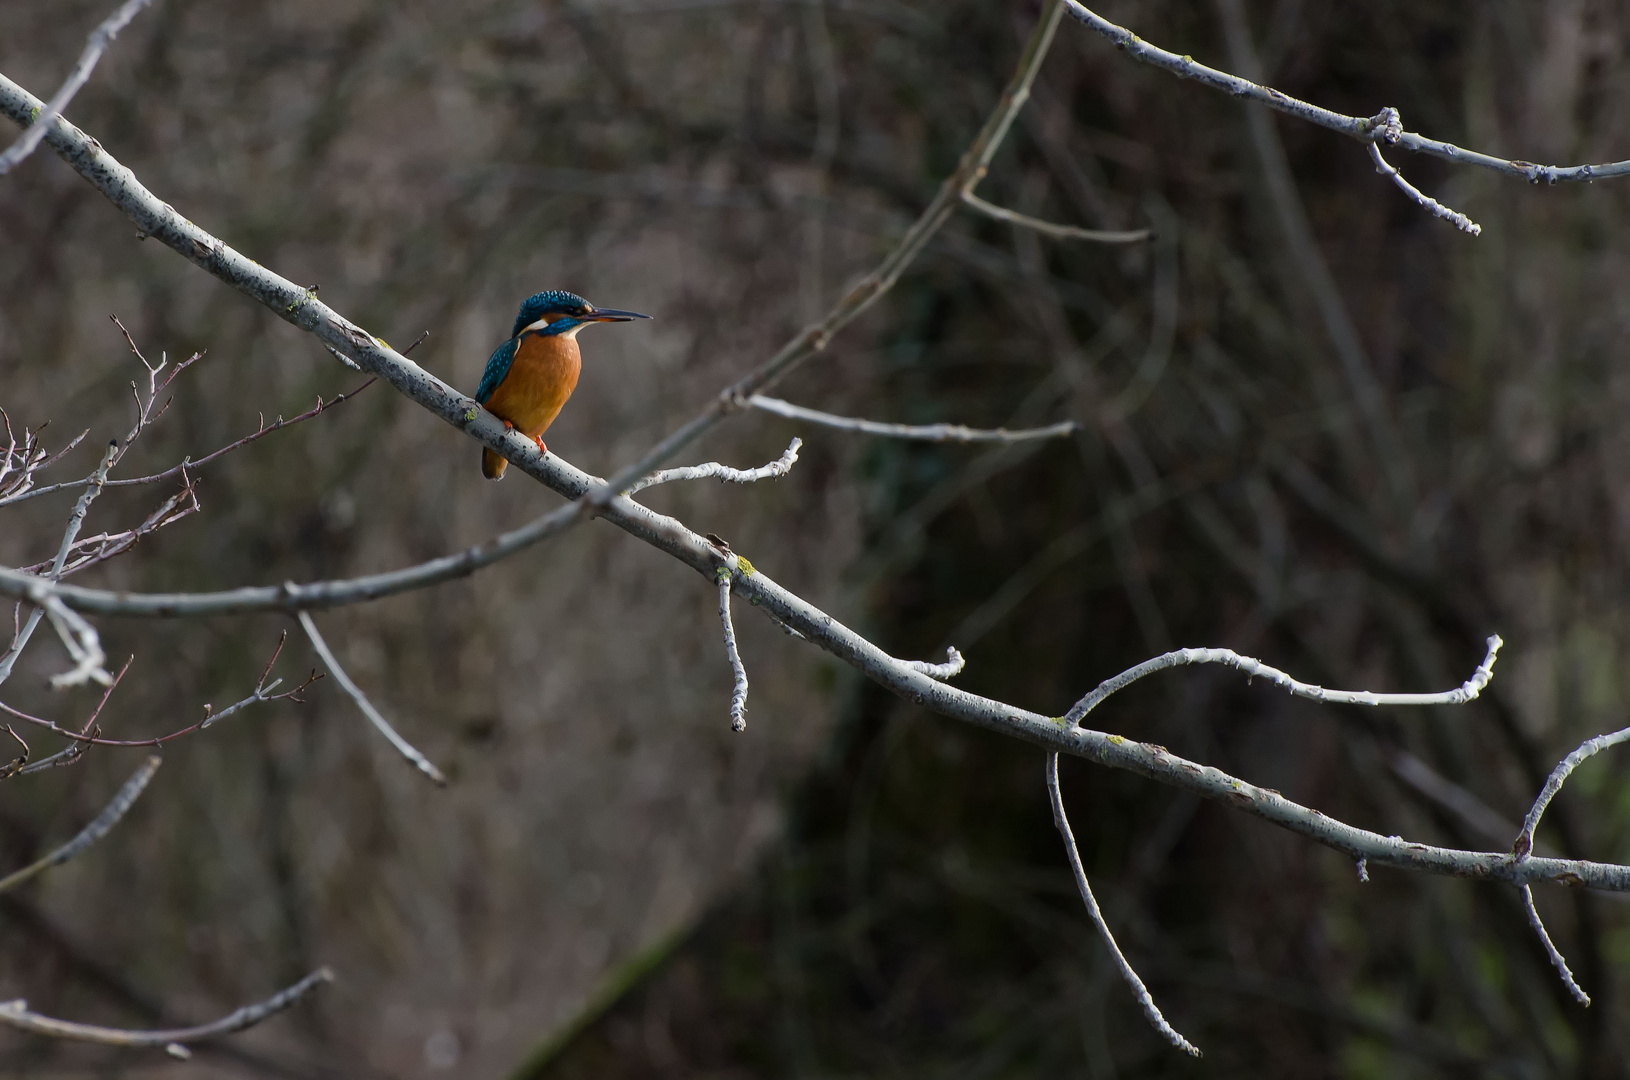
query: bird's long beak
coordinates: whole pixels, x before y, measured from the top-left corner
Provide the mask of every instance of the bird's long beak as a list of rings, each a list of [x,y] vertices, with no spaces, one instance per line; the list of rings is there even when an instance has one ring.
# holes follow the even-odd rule
[[[651,316],[635,312],[615,309],[608,309],[600,308],[589,314],[581,317],[584,321],[597,322],[618,322],[652,318]]]

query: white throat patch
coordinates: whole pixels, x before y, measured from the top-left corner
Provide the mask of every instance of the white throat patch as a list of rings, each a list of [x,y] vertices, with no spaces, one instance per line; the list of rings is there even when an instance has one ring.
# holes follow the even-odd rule
[[[523,328],[522,334],[534,332],[540,332],[546,330],[552,323],[546,318],[537,321]],[[561,333],[557,336],[569,339],[575,339],[576,335],[589,323],[580,323]]]

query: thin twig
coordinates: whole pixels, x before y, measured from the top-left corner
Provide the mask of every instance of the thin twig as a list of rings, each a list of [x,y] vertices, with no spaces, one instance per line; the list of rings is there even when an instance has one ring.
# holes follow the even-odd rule
[[[269,426],[263,419],[256,431],[195,460],[190,457],[164,471],[139,477],[105,480],[105,487],[116,487],[145,485],[159,482],[201,467],[274,433],[308,420],[353,398],[377,381],[377,377],[371,377],[353,389],[326,400],[319,396],[315,406],[303,413],[288,419],[280,418]],[[33,489],[0,499],[0,507],[60,491],[82,487],[91,482],[89,477]]]
[[[1582,763],[1601,751],[1630,739],[1630,726],[1619,731],[1590,738],[1564,758],[1553,770],[1524,820],[1511,848],[1513,856],[1519,861],[1527,860],[1532,850],[1534,833],[1544,812],[1574,770]]]
[[[961,673],[965,665],[965,659],[955,647],[947,647],[947,662],[937,664],[921,661],[903,661],[914,670],[938,681],[945,681]]]
[[[129,551],[142,539],[160,529],[184,519],[201,510],[191,478],[184,476],[184,488],[166,500],[136,527],[111,534],[105,533],[76,541],[73,547],[78,553],[64,565],[59,577],[67,577]],[[19,568],[22,573],[37,574],[46,568],[46,563]]]
[[[95,819],[66,844],[31,864],[0,879],[0,894],[16,888],[47,870],[71,860],[112,830],[140,796],[163,761],[155,754],[148,757]]]
[[[1110,952],[1123,979],[1132,990],[1146,1018],[1171,1044],[1198,1058],[1202,1053],[1167,1022],[1141,979],[1120,950],[1093,894],[1064,808],[1058,777],[1058,754],[1050,752],[1046,756],[1046,783],[1055,823],[1063,841],[1079,892],[1090,918]]]
[[[49,615],[56,630],[76,663],[75,669],[51,678],[52,686],[60,687],[75,685],[93,679],[107,686],[112,680],[101,666],[105,657],[94,629],[78,614],[70,611],[55,597],[38,594],[25,597],[35,603],[35,608],[0,661],[0,684],[8,679],[17,658],[30,640],[42,617]],[[102,490],[109,470],[118,452],[118,442],[111,442],[106,450],[88,485],[72,511],[50,573],[46,579],[28,578],[42,588],[56,583],[91,506]]]
[[[85,83],[108,46],[120,31],[153,0],[127,0],[90,34],[81,56],[56,94],[37,115],[19,138],[0,155],[0,175],[4,175],[32,153],[68,104]]]
[[[739,470],[714,462],[659,471],[643,477],[624,493],[631,496],[649,487],[676,481],[715,478],[723,482],[742,484],[767,479],[778,479],[786,475],[798,459],[798,451],[802,444],[801,438],[794,437],[781,457],[775,461],[755,469]]]
[[[1488,639],[1488,650],[1483,662],[1462,686],[1443,692],[1420,694],[1403,694],[1332,690],[1300,682],[1283,672],[1227,649],[1186,649],[1170,652],[1137,665],[1105,681],[1079,701],[1065,716],[1066,723],[1076,724],[1108,697],[1143,677],[1172,667],[1196,664],[1221,664],[1241,671],[1251,678],[1264,678],[1294,695],[1328,704],[1352,704],[1372,706],[1463,704],[1475,699],[1487,684],[1502,640],[1496,634]]]
[[[739,654],[731,613],[731,593],[734,574],[729,565],[721,565],[716,572],[718,595],[718,610],[722,626],[725,648],[734,678],[730,709],[732,729],[738,733],[745,730],[746,722],[745,712],[749,686],[747,672]]]
[[[12,761],[0,767],[0,780],[8,779],[19,774],[28,763],[31,756],[31,750],[26,741],[21,738],[10,724],[4,726],[4,730],[21,746],[21,754]]]
[[[401,737],[350,678],[340,665],[317,629],[314,622],[304,610],[297,614],[301,625],[316,650],[338,683],[352,698],[364,714],[407,761],[439,786],[446,786],[446,776],[421,753]]]
[[[128,1030],[103,1027],[50,1018],[28,1011],[26,1001],[16,1000],[0,1004],[0,1021],[20,1029],[55,1038],[131,1048],[165,1048],[175,1054],[175,1049],[247,1029],[292,1006],[315,987],[333,980],[333,972],[326,966],[308,975],[297,983],[261,1002],[243,1007],[212,1023],[186,1028],[162,1030]],[[183,1051],[175,1056],[187,1056]]]
[[[1152,232],[1147,228],[1127,231],[1095,230],[1045,221],[994,205],[968,191],[961,195],[962,201],[971,208],[996,220],[1035,231],[1056,239],[1075,240],[1107,244],[1127,244],[1143,242],[1150,238]]]
[[[1530,886],[1524,883],[1520,887],[1529,923],[1539,937],[1553,965],[1572,996],[1583,1006],[1588,1007],[1591,1003],[1591,999],[1576,982],[1564,958],[1552,941],[1537,911]]]
[[[206,728],[254,704],[285,700],[304,704],[303,692],[313,683],[324,676],[314,670],[299,685],[280,693],[272,693],[282,682],[281,678],[266,682],[271,668],[281,651],[287,635],[285,631],[251,694],[219,712],[214,712],[209,704],[205,703],[203,720],[162,736],[140,739],[120,740],[104,738],[94,732],[96,721],[112,692],[130,666],[129,660],[113,679],[102,699],[81,731],[76,732],[52,721],[25,713],[1,701],[0,711],[68,739],[82,748],[94,745],[117,747],[158,747]],[[30,772],[47,765],[52,759],[47,759],[22,771]]]
[[[1481,226],[1462,213],[1451,208],[1426,195],[1407,181],[1397,169],[1385,161],[1376,142],[1369,142],[1368,149],[1379,173],[1388,177],[1414,201],[1433,214],[1448,221],[1464,232],[1477,237],[1481,231]]]
[[[953,424],[907,425],[844,417],[803,407],[778,399],[755,394],[745,399],[748,406],[788,418],[802,420],[837,429],[896,438],[938,442],[985,442],[1010,443],[1070,436],[1080,429],[1079,422],[1067,421],[1045,427],[1019,430],[995,429],[975,429]]]

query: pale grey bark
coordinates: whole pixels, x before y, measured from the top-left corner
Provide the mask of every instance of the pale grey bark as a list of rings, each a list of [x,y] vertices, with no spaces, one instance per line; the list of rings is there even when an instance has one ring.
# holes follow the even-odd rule
[[[112,830],[138,799],[161,764],[163,760],[156,754],[149,756],[96,818],[67,843],[32,863],[0,879],[0,893],[16,888],[49,869],[67,862],[85,850]]]
[[[1517,159],[1500,158],[1390,126],[1397,123],[1397,110],[1387,108],[1373,117],[1348,116],[1289,96],[1275,89],[1198,63],[1191,56],[1175,54],[1143,40],[1130,30],[1106,20],[1076,0],[1063,0],[1073,18],[1106,38],[1132,58],[1240,98],[1258,102],[1280,112],[1367,143],[1381,137],[1398,146],[1454,162],[1477,166],[1534,183],[1582,182],[1630,175],[1630,160],[1568,166],[1544,165]]]
[[[841,416],[792,404],[783,400],[755,394],[746,399],[747,406],[788,418],[807,421],[835,429],[896,438],[936,442],[985,442],[1008,443],[1067,437],[1080,430],[1081,426],[1077,421],[1067,421],[1044,427],[1018,430],[996,429],[974,429],[961,425],[942,423],[915,425],[882,422]]]
[[[33,115],[33,121],[18,139],[0,155],[0,175],[6,174],[34,151],[53,122],[87,81],[93,69],[115,37],[142,10],[153,0],[127,0],[118,9],[93,30],[81,55],[57,93],[42,109]]]
[[[239,1009],[215,1022],[186,1028],[159,1030],[131,1030],[110,1028],[55,1019],[29,1011],[24,999],[0,1003],[0,1022],[27,1031],[56,1038],[129,1048],[162,1047],[179,1057],[190,1056],[184,1051],[187,1045],[242,1031],[293,1005],[315,987],[333,980],[333,973],[325,966],[268,999]]]
[[[340,665],[307,612],[298,612],[299,622],[330,673],[374,726],[407,762],[439,786],[446,786],[448,781],[445,775],[418,750],[405,740],[356,685]]]

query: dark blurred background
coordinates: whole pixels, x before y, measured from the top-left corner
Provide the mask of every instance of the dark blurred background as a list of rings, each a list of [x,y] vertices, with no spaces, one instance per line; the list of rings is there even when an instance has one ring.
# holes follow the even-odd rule
[[[290,1014],[182,1063],[6,1036],[0,1067],[15,1076],[1627,1076],[1630,907],[1600,894],[1543,889],[1537,903],[1594,1006],[1573,1005],[1506,888],[1372,870],[1229,809],[1075,761],[1062,769],[1077,836],[1110,922],[1172,1022],[1208,1053],[1194,1064],[1149,1031],[1082,912],[1048,814],[1039,752],[908,707],[745,610],[736,616],[753,685],[748,732],[732,736],[712,589],[609,526],[591,525],[463,582],[317,618],[353,678],[455,782],[437,791],[401,764],[330,681],[171,746],[155,784],[117,833],[0,904],[0,993],[52,1014],[127,1026],[212,1018],[329,962],[342,977]],[[886,300],[780,390],[799,404],[878,419],[1013,426],[1080,418],[1080,439],[993,449],[882,442],[748,414],[693,450],[694,459],[761,464],[802,434],[801,464],[773,486],[675,485],[650,497],[900,656],[964,649],[963,687],[1055,714],[1103,677],[1175,645],[1229,646],[1322,684],[1395,691],[1459,685],[1496,631],[1508,641],[1489,692],[1463,710],[1324,709],[1204,668],[1152,678],[1093,714],[1099,727],[1162,744],[1384,835],[1499,851],[1553,764],[1584,737],[1625,724],[1630,468],[1626,442],[1624,183],[1545,189],[1394,152],[1393,165],[1485,227],[1472,239],[1410,204],[1351,141],[1288,120],[1252,120],[1236,101],[1133,63],[1069,19],[981,195],[1017,210],[1097,228],[1155,227],[1157,240],[1133,249],[1059,243],[962,213]],[[559,286],[658,320],[584,335],[584,381],[549,438],[551,450],[601,475],[629,460],[829,304],[925,204],[993,104],[1039,11],[1029,0],[684,0],[204,3],[161,0],[123,35],[68,114],[187,216],[400,346],[429,330],[414,359],[468,390],[526,293]],[[195,456],[358,382],[303,335],[152,243],[47,152],[0,181],[0,405],[59,443],[88,426],[95,444],[128,428],[137,365],[107,315],[118,314],[150,357],[206,349],[129,470]],[[1498,154],[1561,164],[1630,157],[1629,10],[1622,4],[1149,0],[1101,8],[1156,43],[1354,115],[1396,105],[1409,128]],[[203,509],[82,582],[200,590],[387,570],[480,540],[558,502],[524,477],[483,483],[472,444],[384,387],[268,439],[201,473]],[[186,624],[104,621],[110,654],[137,658],[103,720],[112,738],[165,732],[246,695],[286,619],[226,618]],[[3,866],[34,858],[92,817],[142,754],[96,749],[76,768],[8,782],[0,806]],[[1630,861],[1630,797],[1622,752],[1585,765],[1545,820],[1542,850]],[[108,5],[16,1],[0,7],[0,70],[46,97]],[[53,554],[71,496],[0,510],[0,561],[25,565]],[[43,635],[5,691],[15,706],[82,718],[96,694],[43,688],[65,660]],[[125,528],[170,491],[138,487],[105,495],[86,528]],[[292,637],[278,670],[300,674],[317,661]],[[97,451],[80,448],[58,478],[90,472]]]

